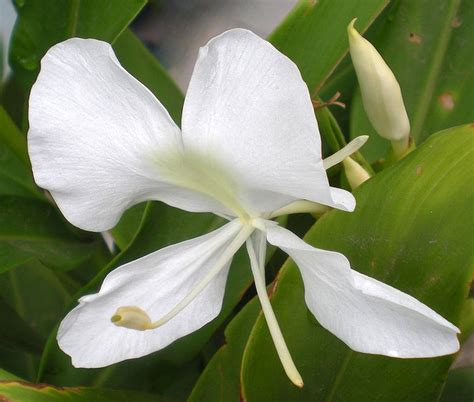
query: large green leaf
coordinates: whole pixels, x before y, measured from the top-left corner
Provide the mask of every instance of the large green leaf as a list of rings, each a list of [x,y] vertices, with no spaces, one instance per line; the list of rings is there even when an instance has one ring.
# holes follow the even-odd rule
[[[147,0],[51,0],[46,4],[40,1],[20,0],[15,2],[17,7],[18,17],[10,48],[10,63],[13,70],[28,88],[32,84],[39,70],[41,59],[48,49],[55,44],[72,37],[95,38],[112,43],[117,37],[129,24],[145,4]]]
[[[414,296],[457,325],[474,274],[472,229],[474,192],[474,153],[473,144],[474,126],[460,126],[435,135],[409,156],[362,185],[355,193],[358,206],[353,214],[334,210],[320,219],[307,235],[306,241],[320,248],[342,252],[356,269]],[[296,388],[286,378],[271,341],[264,319],[260,318],[253,329],[245,351],[242,370],[243,396],[246,401],[365,401],[369,400],[410,401],[432,401],[437,400],[453,356],[428,359],[397,359],[353,352],[339,340],[319,325],[305,306],[302,281],[297,266],[287,261],[279,278],[272,303],[297,366],[301,371],[305,384],[303,389]]]
[[[283,53],[293,60],[299,68],[305,81],[313,94],[317,93],[324,82],[348,50],[348,42],[346,36],[346,27],[353,18],[358,16],[361,25],[364,29],[370,25],[387,4],[389,0],[355,0],[345,1],[323,0],[316,1],[306,0],[300,0],[293,10],[274,32],[270,35],[269,40]]]
[[[87,388],[73,387],[69,388],[57,387],[47,384],[37,384],[16,380],[0,381],[0,400],[4,401],[19,402],[61,402],[65,401],[72,402],[131,402],[166,402],[170,400],[161,399],[154,395],[137,392],[124,391],[95,388]]]
[[[31,260],[37,260],[50,267],[60,270],[68,270],[74,268],[92,258],[95,253],[102,250],[103,246],[102,241],[97,236],[87,235],[79,235],[66,223],[57,210],[49,203],[34,199],[11,196],[0,196],[0,273]]]
[[[474,50],[474,42],[470,39],[474,34],[474,2],[467,0],[401,0],[396,2],[386,17],[386,21],[372,40],[396,76],[400,84],[411,125],[411,134],[418,144],[427,138],[429,134],[452,126],[471,122],[473,117],[471,96],[474,91],[474,72],[471,61]],[[378,136],[368,120],[363,109],[360,92],[356,92],[351,107],[351,137],[369,133],[371,138],[362,151],[371,162],[384,156],[389,146],[389,142]]]

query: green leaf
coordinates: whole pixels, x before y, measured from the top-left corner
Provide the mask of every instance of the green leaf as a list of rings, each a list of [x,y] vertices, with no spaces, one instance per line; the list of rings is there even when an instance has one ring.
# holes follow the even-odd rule
[[[226,328],[225,333],[226,342],[215,354],[211,360],[206,366],[203,372],[195,386],[187,402],[217,401],[228,402],[240,402],[240,372],[242,357],[246,343],[256,319],[261,310],[260,303],[257,297],[254,297],[239,313]]]
[[[3,299],[7,302],[28,325],[32,329],[42,336],[46,337],[50,332],[59,318],[62,316],[66,306],[70,303],[72,294],[77,291],[77,287],[60,280],[55,273],[40,263],[33,261],[17,267],[0,276],[0,290]]]
[[[455,324],[460,321],[460,316],[474,272],[472,241],[474,158],[473,141],[474,127],[460,126],[435,135],[410,155],[365,183],[355,191],[358,206],[353,214],[334,210],[319,220],[306,236],[306,241],[318,247],[343,253],[357,270],[416,297]],[[246,348],[242,367],[243,396],[246,401],[356,401],[379,400],[402,401],[432,401],[437,400],[453,356],[425,359],[399,359],[353,352],[338,339],[320,326],[305,306],[303,284],[297,267],[289,260],[285,265],[278,280],[272,303],[296,365],[301,371],[305,384],[304,388],[298,389],[287,379],[280,364],[263,318],[258,319]]]
[[[55,273],[36,261],[30,261],[6,272],[0,276],[0,293],[6,305],[1,313],[5,314],[8,307],[15,312],[24,324],[20,326],[17,320],[10,322],[14,327],[4,327],[0,333],[0,337],[14,335],[29,329],[39,335],[31,336],[29,346],[26,339],[17,339],[16,345],[21,346],[23,351],[13,350],[5,345],[0,344],[0,365],[5,368],[28,379],[34,378],[39,360],[38,356],[29,352],[35,352],[37,343],[42,343],[63,313],[66,306],[71,301],[71,296],[77,289],[77,285],[70,281],[59,280]],[[9,316],[3,316],[2,320],[6,320]],[[25,332],[24,337],[29,336]]]
[[[4,301],[3,298],[0,298],[0,328],[2,328],[0,335],[0,344],[5,348],[21,351],[25,351],[39,355],[41,353],[44,340],[19,316],[17,312]]]
[[[348,43],[346,36],[346,28],[348,24],[354,17],[358,15],[360,26],[365,28],[369,26],[372,22],[388,3],[388,0],[353,0],[341,2],[335,2],[331,0],[321,0],[317,1],[305,0],[300,0],[292,11],[270,36],[269,40],[283,53],[295,62],[299,68],[305,81],[313,94],[318,93],[320,88],[347,51]]]
[[[468,367],[464,368],[459,368],[450,370],[445,388],[439,401],[442,402],[472,402],[474,399],[474,367]]]
[[[472,122],[472,103],[471,98],[474,91],[474,72],[470,58],[474,51],[474,43],[470,39],[474,33],[474,3],[469,0],[422,0],[416,1],[402,0],[395,3],[387,15],[386,22],[372,41],[388,64],[399,81],[411,125],[411,134],[417,143],[421,143],[432,133],[452,126]],[[351,105],[351,138],[363,134],[369,134],[371,138],[361,152],[372,162],[384,156],[390,143],[378,136],[369,121],[363,108],[360,93],[356,92]]]
[[[74,268],[92,258],[94,254],[104,246],[98,236],[86,235],[78,235],[63,219],[57,210],[49,203],[29,198],[10,196],[0,196],[0,273],[31,260],[37,260],[50,267],[64,271]]]
[[[14,123],[10,118],[5,110],[0,105],[0,141],[11,150],[14,155],[26,166],[30,166],[27,150],[26,138],[19,130]]]
[[[0,400],[15,402],[60,402],[64,401],[73,402],[131,402],[167,402],[167,400],[159,398],[154,395],[136,392],[95,388],[84,388],[76,387],[66,388],[45,384],[37,384],[16,380],[0,381]]]
[[[8,380],[12,381],[17,380],[21,380],[20,378],[9,372],[5,370],[0,368],[0,381],[4,381]]]
[[[461,314],[461,319],[459,325],[461,332],[461,338],[463,341],[467,340],[470,335],[474,332],[474,298],[471,297],[467,299],[463,307]]]
[[[26,138],[18,129],[4,109],[0,105],[0,195],[17,195],[41,198],[43,197],[34,183],[32,175],[26,147]]]
[[[72,37],[95,38],[112,43],[130,23],[145,4],[147,0],[49,0],[47,6],[42,2],[27,0],[19,0],[15,2],[17,9],[18,17],[11,43],[10,56],[10,63],[13,70],[23,81],[28,87],[32,84],[39,70],[41,59],[48,49],[55,44]]]

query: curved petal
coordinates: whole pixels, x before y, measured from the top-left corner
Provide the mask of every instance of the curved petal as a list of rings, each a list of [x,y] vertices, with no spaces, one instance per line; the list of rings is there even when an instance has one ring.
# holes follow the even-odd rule
[[[81,298],[79,306],[72,310],[61,323],[58,333],[58,342],[61,349],[72,357],[72,361],[75,367],[102,367],[124,360],[143,356],[166,347],[177,339],[197,330],[216,317],[221,309],[230,260],[195,299],[176,315],[157,329],[142,331],[116,326],[111,322],[111,318],[120,306],[136,306],[146,312],[152,320],[161,318],[174,308],[202,280],[243,227],[236,221],[232,221],[221,228],[206,235],[165,248],[122,266],[110,273],[104,281],[99,293]]]
[[[460,347],[456,334],[460,332],[457,328],[431,309],[414,298],[390,286],[352,270],[348,261],[342,254],[318,249],[309,245],[287,230],[274,225],[268,225],[267,238],[270,243],[279,247],[289,254],[300,268],[305,287],[305,297],[307,305],[323,327],[330,331],[354,350],[365,353],[378,354],[403,358],[416,358],[440,356],[456,352]]]
[[[28,144],[35,180],[39,186],[49,190],[67,219],[77,226],[87,230],[102,231],[114,226],[123,211],[133,204],[150,199],[159,199],[184,209],[211,211],[216,209],[215,203],[203,195],[171,185],[160,170],[160,165],[156,160],[164,153],[175,153],[182,148],[180,130],[173,122],[165,109],[151,92],[123,69],[116,58],[110,45],[102,41],[74,38],[58,44],[50,49],[42,60],[41,71],[32,89],[29,104],[29,124]]]
[[[308,90],[295,64],[266,41],[247,30],[233,29],[213,39],[200,50],[185,100],[182,125],[185,150],[193,153],[219,156],[220,169],[230,171],[237,180],[241,198],[243,203],[260,212],[270,212],[296,199],[305,199],[328,205],[333,204],[326,174],[321,157],[321,144],[318,128]]]

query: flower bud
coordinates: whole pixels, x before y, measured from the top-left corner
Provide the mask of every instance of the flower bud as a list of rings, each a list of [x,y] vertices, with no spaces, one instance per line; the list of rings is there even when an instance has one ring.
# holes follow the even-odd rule
[[[348,25],[348,33],[351,57],[358,79],[362,97],[363,105],[371,123],[379,135],[392,141],[392,145],[396,154],[401,155],[407,150],[409,141],[410,125],[399,85],[393,73],[372,44],[360,35],[354,27],[355,19]]]
[[[122,306],[124,307],[119,307],[111,318],[111,322],[117,326],[143,331],[152,328],[152,323],[147,313],[138,307],[134,306]]]
[[[343,162],[345,173],[349,183],[352,189],[356,188],[371,177],[369,173],[358,163],[350,157],[347,157]]]

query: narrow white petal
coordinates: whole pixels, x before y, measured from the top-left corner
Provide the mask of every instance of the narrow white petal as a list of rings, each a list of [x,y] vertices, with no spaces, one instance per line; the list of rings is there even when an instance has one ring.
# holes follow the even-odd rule
[[[97,40],[74,38],[56,45],[50,49],[42,60],[40,73],[31,93],[29,107],[29,124],[28,145],[35,179],[38,185],[50,191],[62,212],[71,223],[86,230],[103,231],[113,227],[123,211],[133,204],[150,199],[159,199],[184,209],[213,211],[216,206],[206,197],[174,186],[164,177],[157,162],[163,154],[174,154],[181,150],[181,133],[159,101],[140,83],[123,69],[116,58],[110,45]]]
[[[222,164],[221,169],[230,172],[235,179],[243,203],[260,212],[270,212],[296,199],[305,199],[329,205],[333,203],[321,157],[321,145],[319,132],[308,90],[295,64],[266,41],[244,29],[235,29],[226,32],[210,41],[200,52],[189,87],[184,107],[182,124],[184,148],[198,154],[218,155]]]
[[[142,331],[116,326],[111,322],[111,318],[120,306],[135,306],[146,312],[153,322],[166,315],[187,296],[212,268],[229,246],[242,228],[238,221],[232,221],[221,228],[206,235],[165,248],[122,266],[110,273],[104,281],[99,293],[83,297],[78,307],[71,311],[61,323],[58,333],[58,342],[61,349],[72,357],[73,364],[77,367],[102,367],[124,360],[143,356],[166,347],[177,339],[199,329],[218,315],[221,308],[230,261],[225,264],[222,269],[206,287],[183,309],[171,319],[156,329]]]
[[[361,352],[404,358],[434,357],[454,353],[460,348],[457,337],[458,329],[434,311],[414,298],[390,286],[352,270],[348,261],[342,254],[318,249],[312,247],[287,230],[275,225],[267,225],[267,238],[269,242],[281,248],[291,256],[300,269],[304,281],[306,303],[321,325],[338,337],[354,350]]]

